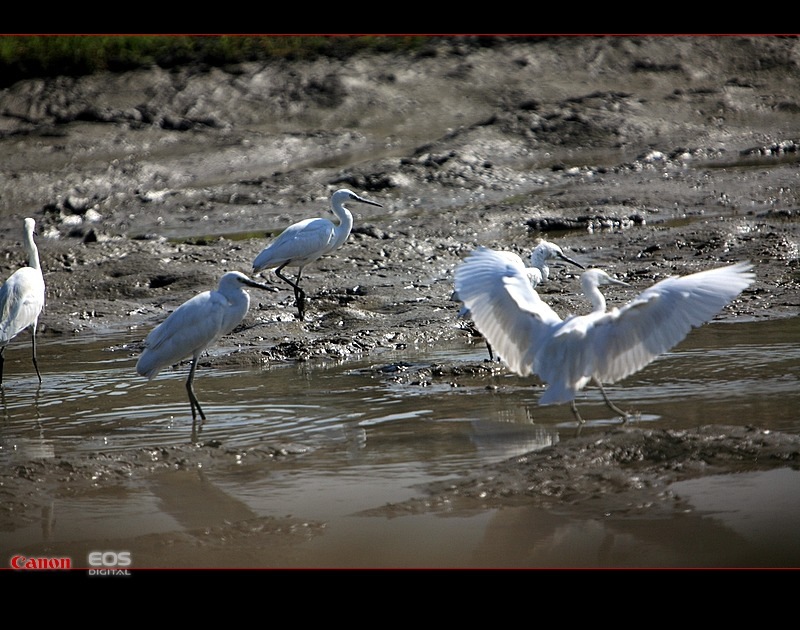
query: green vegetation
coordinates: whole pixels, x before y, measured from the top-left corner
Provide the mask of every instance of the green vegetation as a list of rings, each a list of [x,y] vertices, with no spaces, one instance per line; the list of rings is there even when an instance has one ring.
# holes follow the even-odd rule
[[[311,59],[321,56],[344,58],[360,52],[420,51],[431,38],[424,36],[241,36],[237,35],[203,36],[162,36],[40,35],[34,36],[8,35],[0,37],[0,84],[7,85],[24,78],[64,75],[76,76],[99,71],[120,71],[155,65],[167,68],[188,64],[202,64],[214,66],[245,61],[276,59]]]

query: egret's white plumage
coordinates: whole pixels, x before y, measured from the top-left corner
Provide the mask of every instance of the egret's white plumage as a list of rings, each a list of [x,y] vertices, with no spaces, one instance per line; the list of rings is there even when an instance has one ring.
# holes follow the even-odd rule
[[[32,350],[32,358],[39,382],[42,381],[38,366],[36,352],[36,332],[39,318],[45,303],[45,286],[39,259],[38,249],[34,241],[35,220],[27,217],[24,221],[24,244],[28,257],[28,266],[16,270],[0,288],[0,384],[2,384],[3,375],[4,353],[6,347],[14,337],[27,328],[31,330]]]
[[[565,254],[560,246],[556,244],[543,239],[539,239],[536,246],[532,251],[530,255],[530,266],[526,268],[533,287],[548,280],[550,270],[547,262],[553,260],[562,260],[585,270],[585,266],[579,263]]]
[[[321,257],[341,247],[347,239],[353,226],[353,215],[343,204],[352,201],[383,207],[379,203],[366,199],[347,189],[341,189],[334,192],[331,198],[331,210],[339,221],[338,225],[326,218],[316,218],[306,219],[293,224],[284,230],[265,248],[258,254],[253,263],[253,271],[257,273],[265,269],[274,268],[277,276],[293,287],[297,306],[299,319],[303,319],[305,311],[305,293],[299,286],[301,275],[304,267]],[[287,266],[299,268],[295,281],[284,276],[281,272]]]
[[[576,393],[593,380],[600,388],[608,404],[618,412],[605,395],[601,384],[616,382],[640,370],[684,339],[693,327],[699,326],[711,319],[755,281],[751,263],[742,262],[681,277],[669,277],[651,286],[622,307],[606,311],[606,301],[597,287],[604,284],[624,284],[597,268],[583,272],[581,282],[584,294],[592,300],[593,309],[590,314],[561,319],[531,287],[525,267],[520,258],[512,253],[478,248],[455,271],[455,289],[469,310],[479,331],[498,352],[510,369],[521,376],[536,374],[548,385],[539,404],[570,403],[576,416],[580,420],[574,400]]]
[[[582,269],[586,268],[565,254],[559,245],[542,239],[538,239],[537,244],[530,254],[530,266],[524,268],[532,288],[548,280],[550,271],[547,261],[559,259],[570,263]],[[458,316],[467,320],[471,317],[469,309],[464,304],[459,311]],[[491,344],[486,341],[490,359],[493,359],[493,352]],[[457,290],[452,293],[451,300],[460,301]]]
[[[188,357],[192,356],[192,363],[186,385],[194,420],[198,414],[205,421],[205,416],[193,391],[193,380],[198,361],[202,353],[219,338],[229,333],[243,320],[249,309],[250,297],[244,287],[252,287],[270,290],[269,286],[253,281],[241,272],[234,271],[223,274],[216,290],[206,291],[194,296],[179,306],[146,337],[144,349],[137,362],[136,369],[139,375],[152,379],[165,367],[173,365]]]

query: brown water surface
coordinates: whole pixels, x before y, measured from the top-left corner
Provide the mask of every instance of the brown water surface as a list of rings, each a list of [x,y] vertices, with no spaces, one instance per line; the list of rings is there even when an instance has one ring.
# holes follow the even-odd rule
[[[199,434],[203,441],[242,451],[241,459],[232,465],[172,471],[110,483],[101,478],[95,487],[55,492],[38,522],[0,533],[2,553],[68,553],[79,566],[90,552],[106,548],[131,551],[134,567],[475,567],[800,566],[800,472],[791,469],[713,476],[676,483],[671,489],[681,500],[667,517],[606,522],[602,513],[576,514],[525,506],[431,514],[379,515],[379,508],[424,495],[424,484],[458,477],[481,466],[573,438],[578,433],[568,406],[538,407],[539,385],[499,370],[490,376],[469,375],[403,379],[399,376],[436,364],[469,366],[483,363],[487,351],[481,342],[425,347],[327,366],[294,363],[249,370],[200,367],[194,386],[209,418]],[[46,339],[39,348],[45,388],[29,373],[27,349],[21,345],[8,349],[0,428],[0,464],[7,467],[67,457],[76,452],[158,451],[191,441],[191,418],[184,388],[185,366],[147,382],[134,374],[136,332],[129,337]],[[634,425],[680,429],[711,423],[751,425],[798,434],[800,343],[797,318],[777,320],[711,324],[694,331],[680,346],[607,392],[618,405],[641,412]],[[577,400],[587,421],[582,435],[616,423],[597,392],[589,389]],[[247,450],[280,444],[295,455],[268,461],[248,462]],[[232,544],[186,545],[186,537],[215,536],[222,527]]]

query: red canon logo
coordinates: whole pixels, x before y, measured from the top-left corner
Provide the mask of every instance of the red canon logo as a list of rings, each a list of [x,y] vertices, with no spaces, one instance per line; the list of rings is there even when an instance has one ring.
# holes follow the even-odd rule
[[[72,569],[72,564],[71,558],[50,558],[46,557],[34,558],[30,558],[20,555],[16,555],[11,558],[10,565],[13,569],[53,570]]]

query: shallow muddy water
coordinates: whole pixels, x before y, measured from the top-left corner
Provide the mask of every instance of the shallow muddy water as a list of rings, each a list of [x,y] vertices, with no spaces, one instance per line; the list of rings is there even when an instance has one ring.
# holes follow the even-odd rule
[[[290,363],[249,370],[201,366],[194,387],[208,417],[196,438],[242,452],[241,460],[230,466],[161,472],[146,480],[129,480],[54,494],[39,523],[0,533],[0,551],[70,554],[77,567],[98,548],[131,551],[134,567],[577,567],[654,566],[800,566],[800,473],[792,469],[714,476],[672,484],[682,506],[667,518],[605,521],[603,514],[575,514],[526,506],[432,514],[382,515],[379,508],[424,495],[423,484],[453,478],[497,461],[573,438],[579,433],[568,406],[538,407],[539,385],[499,369],[491,375],[419,369],[438,364],[456,366],[482,365],[487,354],[483,343],[466,339],[460,344],[411,349],[339,364]],[[43,340],[38,347],[44,383],[39,387],[29,361],[29,346],[19,343],[7,349],[0,435],[0,466],[61,458],[73,453],[167,448],[192,441],[192,423],[184,386],[187,366],[163,373],[150,383],[135,374],[137,333]],[[656,428],[692,428],[702,424],[743,425],[800,434],[800,339],[797,318],[710,324],[694,331],[684,342],[636,375],[606,390],[617,405],[640,412],[633,423]],[[598,393],[590,388],[579,397],[585,433],[616,423]],[[183,545],[183,535],[231,527],[244,540],[232,545]],[[248,449],[280,446],[293,455],[268,461],[248,462]],[[261,535],[272,526],[277,543],[255,542],[254,526]]]

